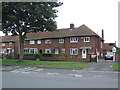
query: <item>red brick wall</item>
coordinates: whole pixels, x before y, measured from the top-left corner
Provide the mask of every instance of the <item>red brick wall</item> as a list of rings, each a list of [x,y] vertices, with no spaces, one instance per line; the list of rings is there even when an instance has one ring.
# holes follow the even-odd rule
[[[80,37],[78,37],[78,43],[70,43],[70,37],[68,37],[64,38],[64,43],[60,44],[59,41],[59,39],[52,39],[51,38],[52,42],[51,44],[45,44],[45,40],[43,40],[45,39],[41,40],[41,44],[37,44],[37,40],[35,40],[35,44],[29,44],[29,40],[26,40],[24,47],[25,48],[38,48],[39,51],[41,49],[43,54],[44,52],[45,54],[44,50],[47,49],[51,49],[53,54],[55,52],[53,51],[55,47],[56,47],[60,48],[59,53],[61,53],[61,49],[64,48],[66,49],[66,55],[69,57],[74,57],[79,58],[83,60],[85,59],[82,59],[82,49],[81,51],[80,47],[92,47],[92,48],[89,52],[95,54],[96,54],[96,48],[98,48],[98,52],[99,50],[101,55],[101,53],[100,38],[94,37],[96,36],[91,36],[90,38],[90,42],[84,42],[82,38]],[[70,55],[70,48],[78,48],[78,55]],[[88,51],[87,52],[87,58],[91,57],[88,55]]]

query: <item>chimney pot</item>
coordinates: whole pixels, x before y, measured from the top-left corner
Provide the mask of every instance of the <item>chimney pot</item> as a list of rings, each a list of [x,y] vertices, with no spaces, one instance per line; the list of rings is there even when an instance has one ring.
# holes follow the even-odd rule
[[[74,24],[70,24],[70,29],[74,29]]]
[[[102,38],[104,41],[104,30],[102,30]]]

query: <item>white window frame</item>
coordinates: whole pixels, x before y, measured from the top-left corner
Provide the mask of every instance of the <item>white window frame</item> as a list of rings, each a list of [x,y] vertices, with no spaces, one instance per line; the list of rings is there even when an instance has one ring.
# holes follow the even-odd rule
[[[24,53],[29,53],[29,48],[24,48]]]
[[[78,55],[78,49],[79,48],[70,48],[70,55]],[[77,51],[75,51],[76,49]],[[77,53],[74,53],[75,52]]]
[[[51,53],[51,49],[45,49],[45,53]]]
[[[71,37],[70,40],[71,43],[77,43],[78,41],[78,37]]]
[[[33,53],[38,53],[38,49],[36,48],[29,48],[29,53],[31,53],[30,49],[31,50],[33,50]]]
[[[37,40],[37,44],[41,44],[41,40]]]
[[[1,46],[5,46],[5,43],[1,43]]]
[[[52,42],[52,40],[50,39],[46,39],[45,42],[45,44],[51,44]]]
[[[84,42],[90,42],[90,37],[84,37]]]
[[[65,50],[66,51],[63,47],[61,50],[62,55],[63,54],[65,54]]]
[[[59,43],[64,43],[64,39],[62,38],[63,39],[59,39]]]
[[[35,40],[31,40],[30,39],[29,44],[35,44]]]
[[[9,46],[12,46],[12,42],[9,42]]]
[[[59,54],[59,49],[57,48],[54,49],[54,54]]]

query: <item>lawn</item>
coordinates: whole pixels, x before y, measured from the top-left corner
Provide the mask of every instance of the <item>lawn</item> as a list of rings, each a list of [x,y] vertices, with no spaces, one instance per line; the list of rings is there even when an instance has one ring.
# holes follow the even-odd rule
[[[0,59],[0,63],[2,60],[2,63],[0,64],[5,65],[10,65],[19,66],[23,65],[23,66],[27,65],[28,66],[43,67],[59,68],[64,68],[77,69],[81,69],[86,68],[92,65],[94,63],[88,62],[75,62],[61,61],[36,61],[38,60],[34,61],[30,60],[25,60],[22,62],[17,62],[18,60],[4,59]]]
[[[116,63],[112,65],[113,70],[119,70],[120,72],[120,63]]]

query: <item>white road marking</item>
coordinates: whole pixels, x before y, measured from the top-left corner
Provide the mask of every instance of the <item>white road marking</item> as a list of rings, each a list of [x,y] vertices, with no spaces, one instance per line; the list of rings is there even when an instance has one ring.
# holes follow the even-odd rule
[[[83,77],[83,75],[77,74],[68,74],[74,77]]]
[[[45,74],[54,75],[58,75],[60,73],[47,73]]]
[[[38,71],[36,72],[41,71],[44,69],[38,69],[36,70],[32,70],[34,71]]]

